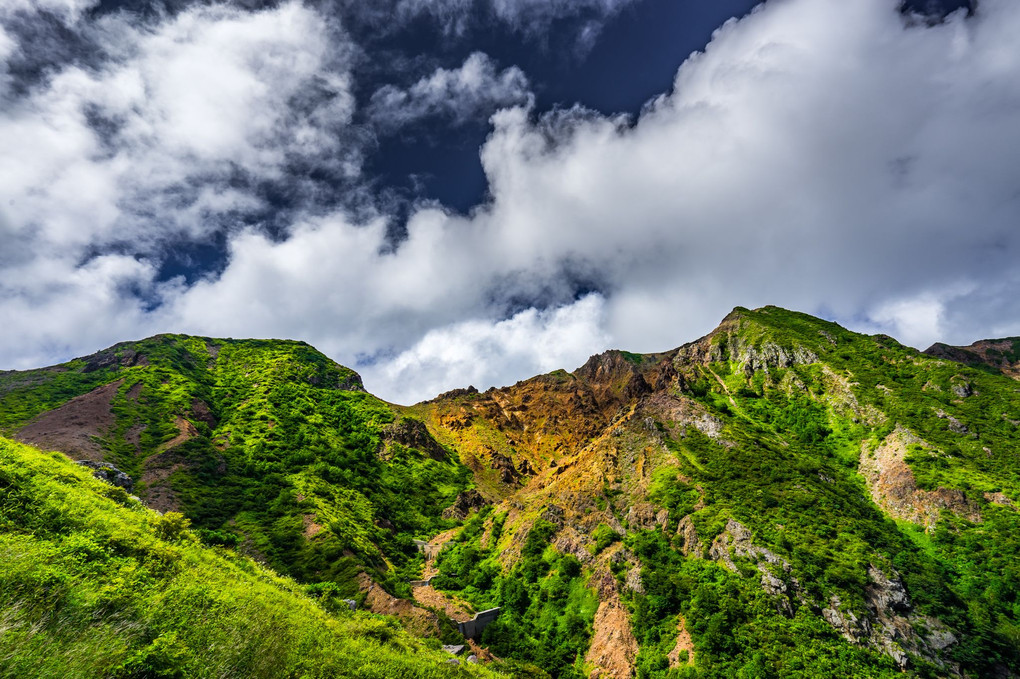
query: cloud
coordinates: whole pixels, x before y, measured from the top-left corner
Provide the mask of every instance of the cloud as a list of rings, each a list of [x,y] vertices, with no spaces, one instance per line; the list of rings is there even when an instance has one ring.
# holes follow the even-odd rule
[[[938,25],[907,21],[886,0],[789,0],[769,4],[719,29],[704,53],[694,55],[679,68],[672,91],[650,101],[637,119],[610,118],[579,108],[540,113],[525,105],[500,110],[481,154],[492,198],[465,217],[433,204],[416,207],[406,224],[407,238],[393,247],[385,214],[366,222],[339,208],[298,213],[281,238],[250,228],[235,231],[225,269],[193,284],[154,281],[149,260],[116,260],[120,269],[88,279],[102,294],[92,317],[112,341],[124,338],[121,320],[139,331],[172,330],[216,335],[281,336],[305,339],[366,374],[367,386],[387,399],[402,400],[474,382],[480,389],[558,366],[576,368],[589,353],[611,346],[637,351],[663,351],[708,331],[732,306],[782,305],[840,320],[852,328],[888,332],[920,346],[937,339],[966,343],[982,336],[1020,333],[1020,152],[1020,54],[1012,47],[1020,26],[1020,6],[1006,0],[986,0],[971,19],[957,13]],[[5,275],[0,313],[20,337],[0,344],[7,362],[26,355],[22,343],[45,346],[83,321],[37,325],[37,309],[56,316],[84,292],[71,259],[47,255],[59,267],[30,288],[20,289],[21,268]],[[38,96],[31,100],[48,116],[4,114],[44,140],[53,136],[56,177],[85,158],[99,166],[122,159],[121,177],[132,176],[132,156],[104,156],[97,138],[54,113],[67,109]],[[16,235],[62,228],[73,242],[75,224],[104,218],[105,193],[122,190],[102,172],[75,180],[94,182],[86,197],[69,195],[80,214],[31,226],[4,206],[0,228]],[[227,138],[203,165],[236,155],[256,173],[283,172],[273,161],[264,169],[258,138],[290,149],[289,116]],[[34,193],[0,183],[0,191],[31,204]],[[71,82],[86,87],[95,74],[84,73]]]
[[[354,109],[346,42],[330,21],[299,2],[287,2],[270,11],[248,12],[227,6],[196,7],[147,22],[125,13],[110,15],[77,27],[103,54],[93,64],[73,60],[3,100],[0,121],[0,316],[19,330],[0,341],[0,353],[22,367],[37,347],[82,346],[97,337],[130,336],[149,330],[154,320],[143,311],[161,300],[155,279],[167,244],[185,239],[200,241],[219,231],[236,229],[277,206],[267,204],[263,188],[283,183],[291,193],[300,191],[300,177],[293,176],[293,166],[310,165],[329,177],[357,174],[360,148],[346,147],[344,134]],[[25,10],[17,13],[19,31],[0,31],[0,74],[21,53],[25,24],[37,20]],[[73,19],[88,3],[56,3]],[[92,318],[98,324],[94,331],[82,331]]]
[[[343,172],[358,162],[340,143],[336,131],[349,123],[353,108],[348,71],[329,61],[336,58],[329,29],[320,15],[293,1],[271,11],[248,13],[222,6],[192,9],[156,26],[128,25],[126,14],[108,17],[91,28],[110,56],[98,70],[69,65],[24,96],[7,104],[0,118],[0,198],[8,227],[40,249],[77,252],[119,241],[129,241],[136,251],[147,251],[162,238],[180,234],[199,236],[222,214],[229,216],[253,207],[258,197],[237,187],[279,179],[292,163],[314,158]],[[311,91],[312,101],[300,100]]]
[[[498,109],[528,103],[532,98],[527,77],[518,67],[511,67],[499,72],[490,58],[483,53],[475,52],[466,59],[460,68],[454,69],[437,68],[431,75],[422,78],[405,90],[389,84],[373,93],[369,107],[370,118],[382,128],[390,130],[430,117],[446,117],[456,124],[483,119]]]
[[[526,376],[545,373],[567,366],[574,367],[579,356],[586,356],[601,351],[610,339],[602,327],[604,300],[594,293],[571,304],[546,310],[526,309],[503,321],[470,320],[429,331],[414,345],[390,359],[364,368],[364,377],[372,383],[389,385],[388,397],[399,402],[411,403],[431,398],[453,385],[504,384],[510,375]]]

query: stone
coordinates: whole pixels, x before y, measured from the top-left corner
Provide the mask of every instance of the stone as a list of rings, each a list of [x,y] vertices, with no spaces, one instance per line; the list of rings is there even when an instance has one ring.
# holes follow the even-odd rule
[[[87,460],[81,460],[76,463],[93,470],[93,476],[110,484],[124,489],[129,492],[133,489],[133,480],[130,476],[116,468],[114,465],[104,462],[95,462]]]

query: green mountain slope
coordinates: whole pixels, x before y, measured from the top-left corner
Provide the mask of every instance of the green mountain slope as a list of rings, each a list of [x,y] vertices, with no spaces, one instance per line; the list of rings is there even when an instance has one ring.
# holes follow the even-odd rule
[[[365,394],[357,376],[301,343],[162,336],[124,345],[58,367],[0,375],[0,430],[77,459],[107,460],[135,477],[141,500],[163,511],[177,509],[193,520],[201,539],[254,556],[320,591],[366,600],[365,570],[392,592],[456,614],[498,606],[502,615],[483,632],[480,642],[499,657],[539,666],[554,677],[870,677],[1019,676],[1020,658],[1020,382],[1010,378],[1012,344],[1007,339],[920,353],[885,336],[865,336],[803,314],[770,307],[734,310],[710,335],[668,352],[646,355],[608,351],[571,373],[561,370],[483,393],[460,389],[405,409]],[[415,631],[455,638],[439,614]],[[409,590],[403,578],[435,575],[431,587]],[[411,539],[433,539],[427,564]],[[388,598],[377,607],[406,611],[412,604]]]
[[[137,480],[133,491],[151,507],[185,513],[207,543],[233,546],[304,582],[332,582],[354,596],[358,571],[366,567],[394,591],[406,591],[395,569],[415,569],[417,553],[412,540],[455,525],[440,514],[470,482],[470,472],[431,439],[422,424],[400,417],[391,406],[364,392],[359,376],[301,342],[229,340],[164,335],[123,345],[49,369],[0,374],[0,431],[43,448],[60,450],[77,460],[108,461]]]
[[[481,666],[450,666],[448,655],[409,636],[392,621],[367,614],[350,612],[342,602],[333,601],[331,614],[303,593],[301,586],[232,551],[202,546],[178,513],[159,514],[147,509],[118,488],[99,481],[58,453],[44,453],[6,439],[0,441],[0,677],[116,678],[281,677],[487,677],[496,675]]]
[[[414,408],[441,441],[460,450],[466,463],[513,471],[490,483],[493,508],[472,536],[447,548],[438,569],[449,576],[435,583],[484,606],[502,605],[508,610],[484,635],[497,652],[521,652],[563,677],[597,668],[611,676],[719,676],[890,676],[905,671],[921,676],[1013,676],[1020,667],[1020,514],[1020,383],[999,375],[919,354],[887,337],[859,335],[812,317],[769,307],[755,311],[736,309],[711,335],[666,354],[645,356],[609,351],[573,373],[558,372],[481,394],[458,392]],[[550,588],[556,588],[560,612],[575,610],[588,629],[572,638],[578,656],[552,658],[568,624],[549,617]],[[576,578],[588,585],[600,602],[593,618],[562,594]],[[576,559],[581,574],[561,585],[564,558]]]

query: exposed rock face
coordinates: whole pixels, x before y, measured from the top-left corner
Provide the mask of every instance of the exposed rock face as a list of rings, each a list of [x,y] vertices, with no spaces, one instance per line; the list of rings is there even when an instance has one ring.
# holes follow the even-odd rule
[[[647,530],[657,528],[664,528],[668,521],[669,511],[664,509],[660,509],[651,503],[645,502],[637,502],[630,507],[626,516],[628,526],[633,530]]]
[[[942,509],[947,509],[977,523],[982,519],[980,513],[961,490],[941,488],[931,491],[918,488],[913,472],[905,461],[909,445],[915,444],[930,448],[928,444],[908,430],[898,426],[879,446],[874,452],[868,452],[866,443],[862,448],[860,470],[865,479],[873,500],[892,517],[909,521],[931,528],[935,524]]]
[[[778,575],[787,576],[791,569],[789,562],[768,549],[754,544],[750,530],[731,518],[727,523],[726,529],[715,539],[709,549],[709,558],[720,562],[731,571],[739,572],[733,557],[746,558],[754,562],[761,576],[761,585],[764,590],[775,598],[779,612],[792,616],[793,610],[789,597],[787,582]],[[796,586],[796,581],[791,579],[791,585]]]
[[[445,519],[455,518],[462,519],[466,518],[471,511],[481,508],[487,504],[485,499],[476,489],[469,489],[459,494],[452,505],[443,511],[442,516]]]
[[[595,616],[591,643],[584,661],[595,668],[589,676],[593,679],[598,678],[627,679],[633,676],[634,660],[638,652],[638,646],[630,625],[630,614],[617,597],[612,597],[601,602]]]
[[[1011,507],[1015,507],[1012,500],[1001,492],[985,492],[984,495],[985,499],[994,504]]]
[[[587,382],[591,387],[598,403],[605,410],[612,410],[624,402],[630,401],[652,392],[652,388],[634,361],[628,360],[627,355],[619,351],[609,351],[590,357],[586,363],[574,372],[575,376]]]
[[[382,433],[384,441],[395,442],[407,447],[419,450],[434,460],[446,460],[449,454],[432,436],[423,422],[412,418],[404,417],[398,421],[384,427]]]
[[[857,645],[875,648],[892,658],[902,670],[911,666],[910,653],[922,657],[938,666],[948,676],[960,676],[958,667],[940,659],[939,652],[959,642],[953,632],[937,619],[915,614],[906,589],[897,574],[887,575],[871,564],[868,569],[869,582],[865,590],[866,611],[859,615],[843,605],[838,595],[832,595],[828,604],[822,611],[823,618],[847,640]],[[918,634],[917,629],[924,629],[924,635]]]
[[[128,367],[139,365],[149,365],[146,357],[131,348],[124,348],[124,342],[101,352],[83,358],[85,365],[82,372],[88,373],[115,366]]]
[[[706,364],[722,361],[733,361],[742,365],[745,373],[749,375],[759,371],[767,371],[772,368],[786,368],[796,365],[814,363],[818,361],[818,356],[812,350],[802,346],[785,346],[769,341],[754,343],[748,343],[740,333],[742,318],[740,311],[735,311],[725,318],[718,328],[705,337],[681,347],[675,355],[674,364],[678,371],[686,364]]]
[[[947,345],[942,343],[937,343],[926,349],[923,353],[939,358],[973,366],[989,366],[1014,379],[1020,379],[1020,338],[1016,337],[998,339],[982,340],[965,347]]]
[[[693,522],[689,515],[683,517],[678,523],[677,530],[677,534],[681,541],[680,549],[684,556],[695,556],[699,557],[703,555],[704,549]]]
[[[93,470],[93,476],[112,485],[123,488],[129,492],[133,490],[134,483],[130,476],[118,469],[113,464],[102,462],[96,462],[88,460],[81,460],[76,463]]]
[[[500,480],[505,484],[511,485],[517,483],[520,479],[523,473],[516,468],[512,459],[503,455],[493,452],[490,461],[490,466],[500,473]],[[530,465],[524,460],[525,469],[530,470]]]

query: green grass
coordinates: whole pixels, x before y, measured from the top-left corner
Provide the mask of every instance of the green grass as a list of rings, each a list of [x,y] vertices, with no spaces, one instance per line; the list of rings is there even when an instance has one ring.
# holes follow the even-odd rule
[[[141,506],[120,490],[97,480],[59,454],[46,453],[0,438],[0,636],[0,677],[273,677],[408,677],[495,676],[491,671],[475,666],[450,667],[445,654],[407,635],[395,621],[364,613],[329,614],[303,593],[300,585],[230,551],[202,546],[179,514],[160,515]]]
[[[174,470],[168,481],[182,511],[209,543],[234,545],[303,582],[333,582],[351,592],[351,562],[374,569],[375,577],[394,593],[409,595],[401,580],[420,566],[411,539],[423,538],[456,524],[440,515],[471,482],[470,471],[451,454],[439,459],[385,438],[385,428],[398,417],[387,403],[361,391],[359,376],[301,342],[266,340],[219,340],[178,335],[163,335],[141,341],[121,344],[100,354],[50,369],[0,375],[0,430],[10,432],[31,418],[97,386],[117,380],[121,382],[111,404],[115,425],[101,440],[107,459],[140,480],[156,454],[167,459],[161,464]],[[166,447],[179,434],[179,423],[186,420],[198,434],[167,452]],[[313,538],[304,533],[310,520],[322,528]]]

